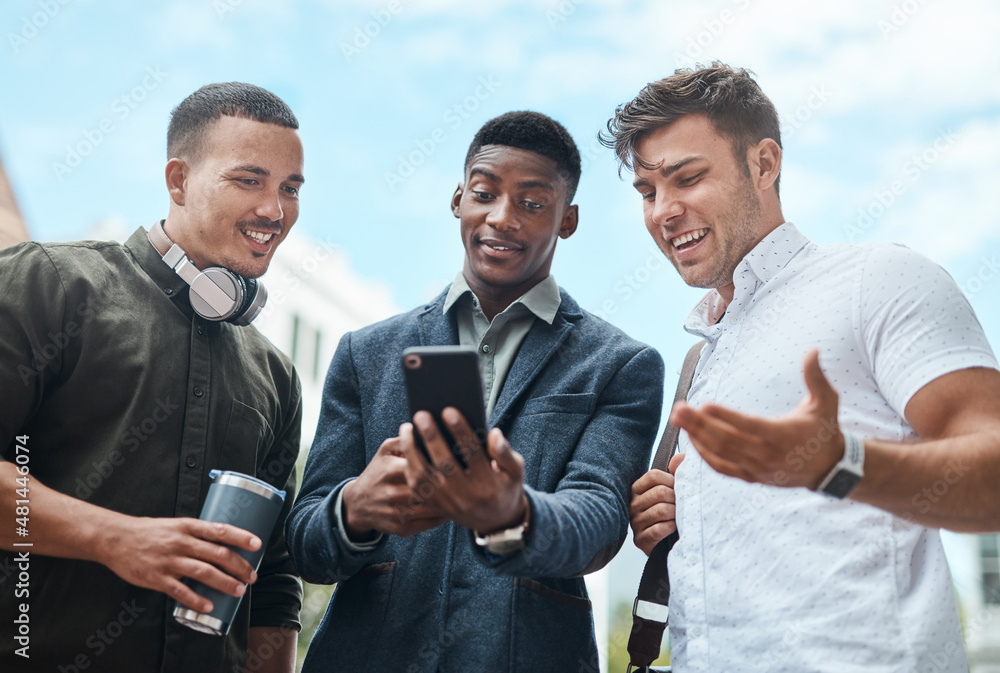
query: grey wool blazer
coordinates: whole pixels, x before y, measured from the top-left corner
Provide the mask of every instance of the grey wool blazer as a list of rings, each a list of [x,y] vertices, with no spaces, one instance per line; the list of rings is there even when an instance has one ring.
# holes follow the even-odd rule
[[[451,522],[407,538],[385,535],[375,551],[352,553],[341,541],[332,504],[346,482],[359,475],[384,440],[397,435],[399,425],[409,420],[400,359],[404,347],[458,344],[454,313],[442,314],[447,289],[431,303],[344,336],[333,359],[325,383],[321,415],[297,502],[288,518],[286,532],[293,562],[307,581],[338,584],[325,616],[310,646],[302,669],[307,673],[333,671],[598,671],[591,605],[582,576],[604,566],[620,548],[627,534],[630,485],[646,470],[662,410],[664,368],[660,354],[579,307],[564,290],[553,325],[537,319],[516,356],[490,420],[525,458],[525,483],[533,522],[523,550],[503,557],[488,556],[475,545],[472,532]]]

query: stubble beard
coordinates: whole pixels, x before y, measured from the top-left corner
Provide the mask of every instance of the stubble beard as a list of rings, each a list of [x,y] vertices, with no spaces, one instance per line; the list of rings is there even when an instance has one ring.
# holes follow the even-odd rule
[[[725,286],[732,282],[735,270],[739,263],[757,244],[757,232],[761,218],[762,209],[749,176],[744,176],[731,196],[731,208],[722,216],[721,221],[731,223],[727,233],[728,241],[717,241],[720,257],[710,268],[704,269],[700,275],[694,275],[695,268],[680,265],[671,257],[671,261],[688,286],[709,289],[714,289]],[[718,237],[718,229],[712,228],[712,233]]]
[[[270,254],[260,255],[253,253],[254,261],[248,263],[233,258],[223,259],[223,266],[233,272],[247,279],[254,279],[258,278],[266,273],[270,260],[280,242],[273,244]],[[238,236],[243,237],[242,230],[246,228],[255,228],[266,229],[271,227],[275,224],[263,217],[255,221],[240,221],[236,225]],[[279,236],[276,231],[275,236]]]

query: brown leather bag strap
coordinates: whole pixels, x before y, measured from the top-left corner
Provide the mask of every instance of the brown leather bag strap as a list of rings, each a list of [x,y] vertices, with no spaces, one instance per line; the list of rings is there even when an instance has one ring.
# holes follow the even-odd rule
[[[659,655],[663,634],[667,625],[666,607],[669,601],[670,588],[667,566],[667,557],[670,550],[679,538],[678,533],[674,532],[655,546],[646,562],[633,607],[633,626],[627,646],[630,659],[628,670],[649,671],[649,667]],[[686,399],[691,386],[695,370],[705,343],[701,341],[691,347],[685,357],[673,403]],[[667,471],[670,459],[676,451],[680,429],[672,425],[668,421],[650,468]],[[639,615],[639,611],[648,612],[643,608],[654,608],[644,616]],[[659,612],[664,615],[661,620],[653,612]],[[654,606],[662,606],[663,610],[656,611]]]
[[[682,367],[675,396],[671,408],[679,401],[686,400],[692,383],[694,372],[700,357],[701,352],[706,342],[700,341],[690,348],[685,357]],[[658,469],[668,472],[668,464],[670,459],[676,451],[680,429],[668,423],[665,428],[651,464],[651,469]]]

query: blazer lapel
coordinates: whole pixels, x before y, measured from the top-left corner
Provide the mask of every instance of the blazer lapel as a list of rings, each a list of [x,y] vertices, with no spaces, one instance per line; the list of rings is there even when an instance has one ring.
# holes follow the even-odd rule
[[[580,317],[579,309],[564,291],[559,311],[551,325],[537,318],[521,346],[504,384],[489,422],[490,427],[499,426],[510,408],[541,372],[549,361],[563,346],[574,327],[572,319]]]
[[[432,302],[425,307],[418,317],[418,321],[421,346],[455,345],[459,343],[456,323],[453,312],[444,315],[443,308],[449,287]]]

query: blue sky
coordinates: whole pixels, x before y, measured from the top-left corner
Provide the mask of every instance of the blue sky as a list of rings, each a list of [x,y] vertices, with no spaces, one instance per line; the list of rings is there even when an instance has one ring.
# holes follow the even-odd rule
[[[582,218],[577,234],[559,245],[553,272],[580,303],[661,350],[671,370],[692,340],[679,326],[703,291],[687,288],[658,256],[642,225],[640,199],[595,138],[617,106],[633,97],[642,86],[681,67],[715,58],[752,69],[782,115],[784,140],[782,193],[785,216],[817,242],[897,241],[920,251],[945,267],[966,291],[995,348],[1000,342],[1000,58],[1000,6],[986,0],[844,0],[833,4],[787,0],[724,0],[716,2],[517,1],[471,4],[457,0],[326,1],[210,0],[140,3],[121,0],[5,0],[0,11],[0,149],[34,239],[80,239],[95,222],[116,217],[132,228],[164,216],[167,204],[162,175],[169,109],[197,87],[212,81],[246,80],[276,91],[297,112],[306,149],[306,179],[298,228],[315,238],[343,245],[357,274],[387,283],[401,309],[433,295],[460,270],[463,249],[447,202],[462,174],[463,156],[474,132],[490,117],[512,109],[538,109],[565,123],[581,148],[585,166],[577,198]],[[82,146],[88,155],[74,158],[71,149]]]

